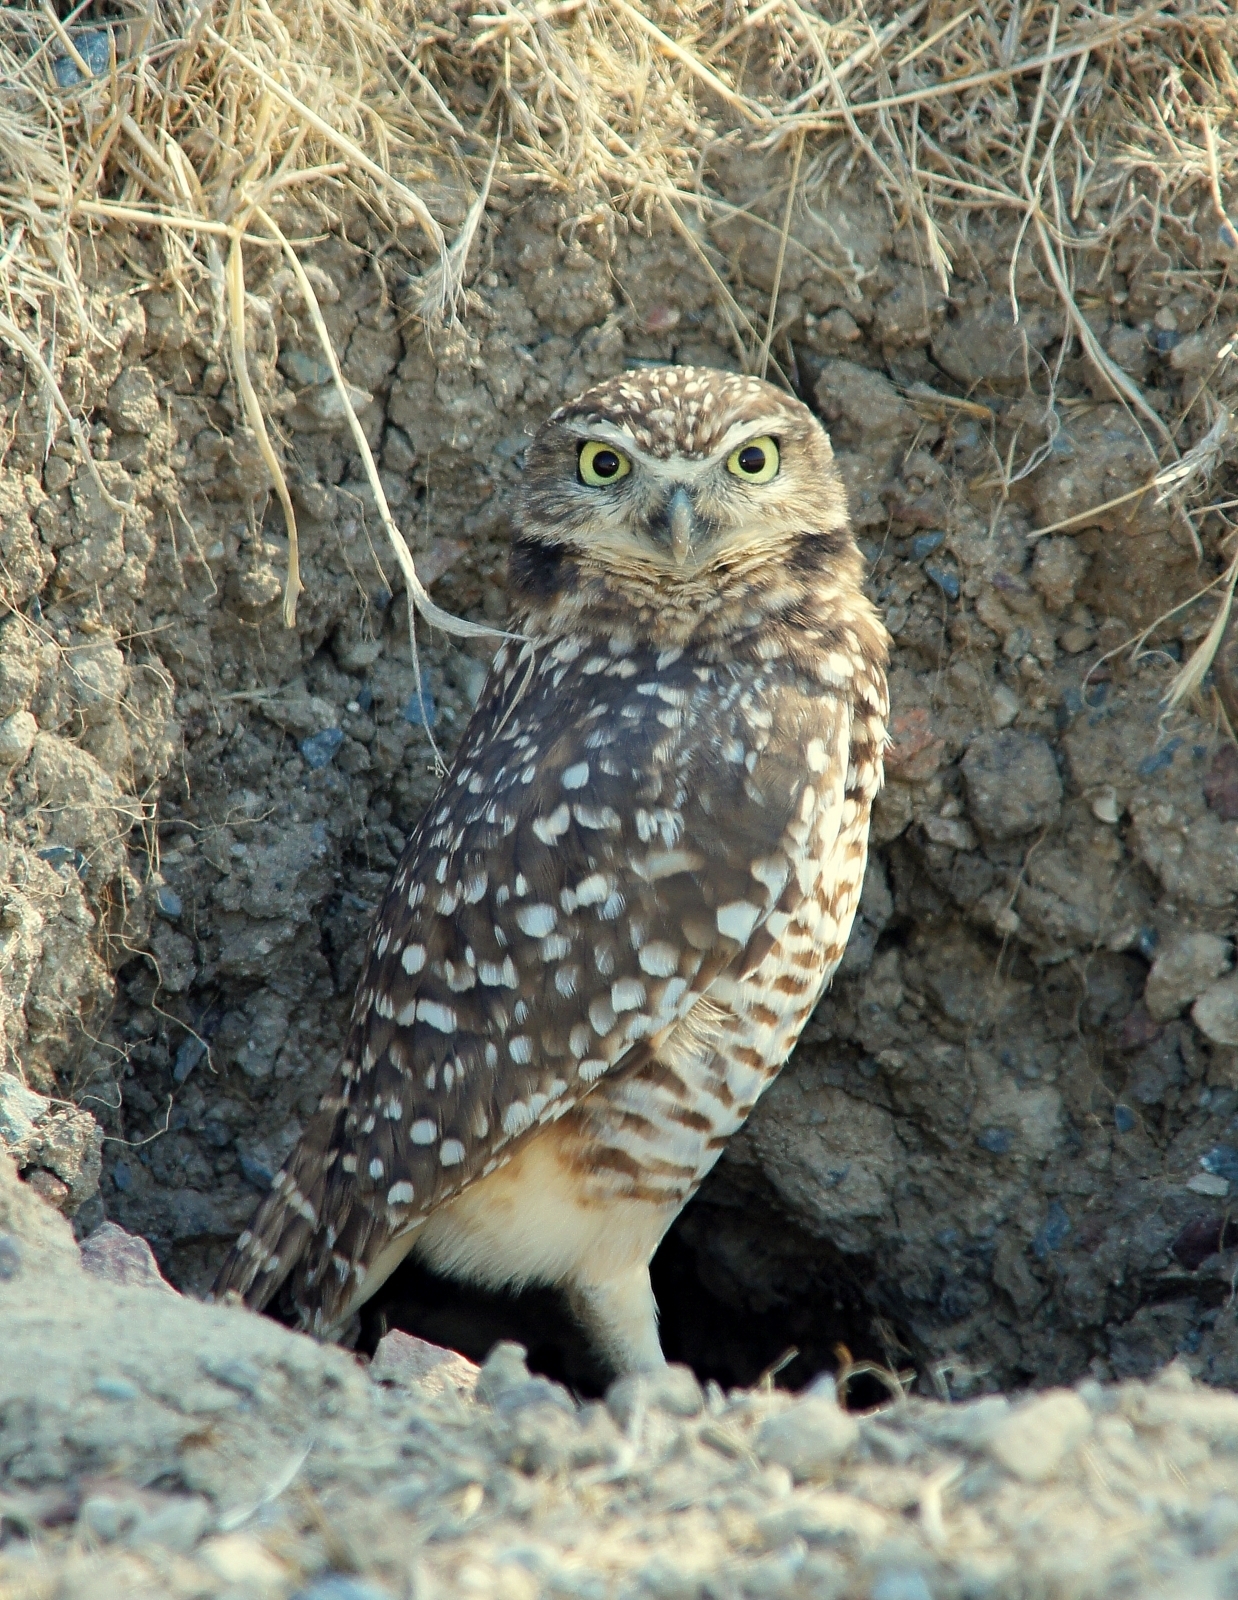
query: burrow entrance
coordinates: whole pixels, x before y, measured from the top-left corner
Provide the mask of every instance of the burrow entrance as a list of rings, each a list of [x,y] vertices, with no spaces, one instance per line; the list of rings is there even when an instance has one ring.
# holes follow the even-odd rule
[[[654,1259],[651,1271],[666,1358],[689,1365],[703,1383],[712,1379],[725,1389],[753,1384],[773,1368],[777,1385],[798,1390],[823,1371],[835,1371],[848,1362],[889,1367],[916,1365],[907,1334],[877,1312],[865,1292],[866,1261],[845,1256],[790,1218],[767,1187],[738,1195],[726,1174],[716,1174],[675,1222]],[[608,1378],[559,1291],[542,1288],[494,1293],[448,1279],[407,1260],[363,1311],[358,1348],[371,1354],[384,1332],[398,1328],[481,1361],[499,1339],[516,1340],[527,1348],[530,1369],[564,1383],[585,1398],[602,1394]],[[849,1384],[849,1403],[864,1407],[889,1397],[886,1385],[869,1375],[858,1375]]]

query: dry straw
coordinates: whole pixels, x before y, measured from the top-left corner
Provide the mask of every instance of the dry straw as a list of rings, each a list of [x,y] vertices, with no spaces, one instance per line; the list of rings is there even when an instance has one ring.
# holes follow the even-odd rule
[[[1238,17],[1230,0],[1178,0],[1152,5],[1014,0],[917,0],[903,6],[834,0],[493,0],[493,4],[339,0],[88,0],[74,10],[0,8],[0,332],[89,462],[87,434],[56,386],[57,340],[91,341],[88,239],[101,230],[143,229],[161,239],[169,278],[214,308],[218,348],[229,355],[242,414],[255,435],[287,522],[290,557],[284,616],[292,624],[299,585],[296,517],[247,367],[245,325],[246,258],[275,249],[287,256],[319,336],[414,609],[454,633],[479,631],[442,613],[427,597],[386,501],[306,274],[278,219],[288,197],[338,216],[345,186],[390,225],[423,235],[432,249],[420,306],[427,323],[460,315],[469,243],[481,223],[489,184],[529,178],[634,226],[670,225],[703,263],[748,371],[774,364],[780,282],[803,207],[821,201],[841,158],[864,161],[897,220],[915,229],[927,268],[948,287],[965,211],[1006,214],[1018,224],[1008,293],[1019,318],[1019,260],[1030,257],[1058,294],[1068,330],[1146,434],[1150,490],[1174,493],[1185,516],[1206,497],[1210,473],[1233,443],[1228,411],[1213,392],[1230,356],[1223,348],[1179,417],[1165,417],[1095,337],[1078,269],[1085,253],[1106,257],[1134,226],[1176,260],[1177,278],[1216,295],[1227,257],[1238,262],[1233,189],[1238,175]],[[703,181],[704,156],[720,140],[782,152],[787,176],[770,216],[749,219],[777,235],[774,290],[760,310],[738,291],[710,229],[736,214]],[[473,204],[453,244],[417,190],[427,166],[472,189]],[[1184,669],[1197,685],[1207,663],[1199,654]]]

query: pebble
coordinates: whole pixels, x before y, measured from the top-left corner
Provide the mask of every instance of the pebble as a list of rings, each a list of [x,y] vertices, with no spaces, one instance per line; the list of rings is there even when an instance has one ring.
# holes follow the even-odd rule
[[[34,717],[28,711],[22,710],[13,713],[0,721],[0,769],[11,769],[25,762],[32,750],[39,727]]]
[[[100,1494],[89,1497],[83,1502],[78,1517],[78,1525],[90,1538],[103,1543],[113,1543],[141,1519],[142,1507],[137,1500]]]
[[[74,47],[89,68],[92,75],[96,77],[107,72],[110,64],[110,30],[93,30],[86,32],[78,33],[74,39]],[[55,58],[52,65],[57,84],[62,88],[69,88],[85,80],[74,59],[66,54]]]
[[[793,1539],[802,1539],[808,1543],[829,1543],[852,1538],[862,1545],[875,1544],[887,1531],[887,1519],[881,1511],[854,1496],[831,1492],[801,1492],[788,1501],[757,1519],[757,1529],[767,1546],[778,1548]]]
[[[136,1385],[127,1379],[101,1376],[94,1381],[94,1392],[103,1398],[115,1401],[128,1401],[136,1398],[139,1392]]]
[[[933,1600],[932,1593],[926,1580],[920,1571],[910,1568],[890,1568],[877,1573],[870,1591],[870,1600]]]
[[[1200,1158],[1200,1164],[1205,1171],[1224,1179],[1229,1183],[1238,1182],[1238,1150],[1229,1145],[1216,1145]]]
[[[1038,1397],[1012,1411],[993,1433],[988,1443],[988,1451],[1007,1471],[1024,1482],[1033,1483],[1043,1482],[1053,1475],[1064,1459],[1091,1431],[1092,1419],[1088,1408],[1079,1395],[1069,1390],[1056,1390]]]
[[[183,914],[183,900],[170,886],[162,885],[155,890],[154,903],[157,914],[170,921],[179,920]]]
[[[1045,1221],[1032,1241],[1032,1251],[1042,1261],[1062,1246],[1070,1236],[1072,1227],[1069,1215],[1062,1204],[1055,1200],[1049,1205]]]
[[[330,763],[342,745],[344,737],[342,730],[338,728],[329,728],[303,739],[298,747],[303,758],[312,770],[321,770]]]
[[[961,764],[971,815],[983,831],[998,839],[1016,837],[1046,827],[1058,819],[1064,788],[1052,750],[1043,738],[1008,729],[978,735],[969,746]]]
[[[1145,984],[1144,1003],[1150,1017],[1159,1022],[1165,1022],[1176,1016],[1232,966],[1232,947],[1229,940],[1211,933],[1191,932],[1171,939],[1158,951]]]
[[[1231,975],[1209,986],[1197,999],[1191,1013],[1193,1021],[1202,1033],[1213,1042],[1222,1045],[1238,1045],[1238,975]]]
[[[13,1239],[6,1235],[0,1234],[0,1282],[11,1281],[21,1269],[22,1261],[21,1252]]]
[[[227,1584],[259,1590],[276,1590],[285,1580],[286,1568],[256,1539],[248,1534],[236,1533],[215,1536],[205,1541],[199,1549],[200,1558],[215,1575]]]
[[[786,1467],[797,1482],[829,1478],[840,1461],[859,1443],[860,1431],[859,1422],[830,1399],[817,1395],[798,1400],[781,1413],[766,1419],[758,1430],[755,1443],[756,1454],[762,1462],[776,1462]]]
[[[456,1352],[398,1330],[393,1330],[385,1335],[379,1343],[369,1366],[369,1375],[375,1382],[411,1385],[426,1393],[440,1393],[450,1388],[462,1393],[471,1393],[477,1381],[479,1370],[475,1364]]]
[[[294,1592],[290,1600],[392,1600],[390,1592],[366,1580],[339,1574],[332,1574],[320,1578]]]
[[[565,1388],[544,1378],[531,1376],[527,1367],[525,1347],[515,1342],[500,1341],[490,1352],[476,1379],[475,1394],[478,1400],[509,1416],[533,1405],[550,1404],[575,1416],[575,1407]]]
[[[182,1553],[192,1550],[208,1529],[213,1519],[213,1512],[209,1503],[200,1496],[170,1498],[167,1503],[144,1515],[136,1524],[128,1536],[127,1543],[132,1546],[155,1545],[167,1550]]]
[[[130,1234],[116,1223],[104,1222],[81,1243],[80,1252],[83,1269],[92,1276],[118,1285],[157,1288],[172,1294],[176,1293],[162,1276],[150,1246],[144,1238]]]
[[[974,1401],[942,1407],[930,1407],[916,1411],[912,1420],[918,1434],[938,1445],[981,1451],[1004,1424],[1012,1409],[1004,1396],[987,1396]]]
[[[927,563],[924,568],[926,576],[951,600],[958,600],[961,591],[960,578],[954,570],[937,563]]]

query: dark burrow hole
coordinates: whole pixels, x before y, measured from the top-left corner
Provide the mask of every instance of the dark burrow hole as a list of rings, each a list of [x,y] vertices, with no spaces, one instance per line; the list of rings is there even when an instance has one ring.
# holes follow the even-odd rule
[[[662,1344],[668,1360],[689,1364],[703,1383],[713,1379],[725,1389],[751,1385],[773,1367],[777,1385],[795,1390],[845,1362],[908,1366],[909,1354],[897,1330],[875,1313],[864,1292],[865,1261],[843,1255],[789,1218],[769,1191],[737,1190],[723,1173],[715,1175],[672,1227],[653,1261],[652,1280],[659,1307]],[[527,1348],[530,1369],[567,1385],[584,1398],[602,1395],[609,1379],[558,1290],[539,1288],[516,1293],[486,1291],[439,1276],[411,1260],[403,1264],[363,1311],[358,1349],[371,1354],[384,1333],[395,1328],[455,1350],[480,1363],[498,1340],[515,1340]],[[847,1403],[856,1410],[889,1400],[887,1384],[865,1372],[848,1380]]]

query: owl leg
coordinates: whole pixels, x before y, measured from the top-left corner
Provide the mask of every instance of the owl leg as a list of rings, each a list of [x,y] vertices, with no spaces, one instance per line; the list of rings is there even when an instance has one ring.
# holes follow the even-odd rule
[[[610,1363],[616,1375],[657,1369],[666,1366],[657,1331],[657,1308],[650,1281],[648,1265],[641,1263],[616,1276],[597,1282],[576,1281],[569,1290],[570,1304],[601,1355]]]

